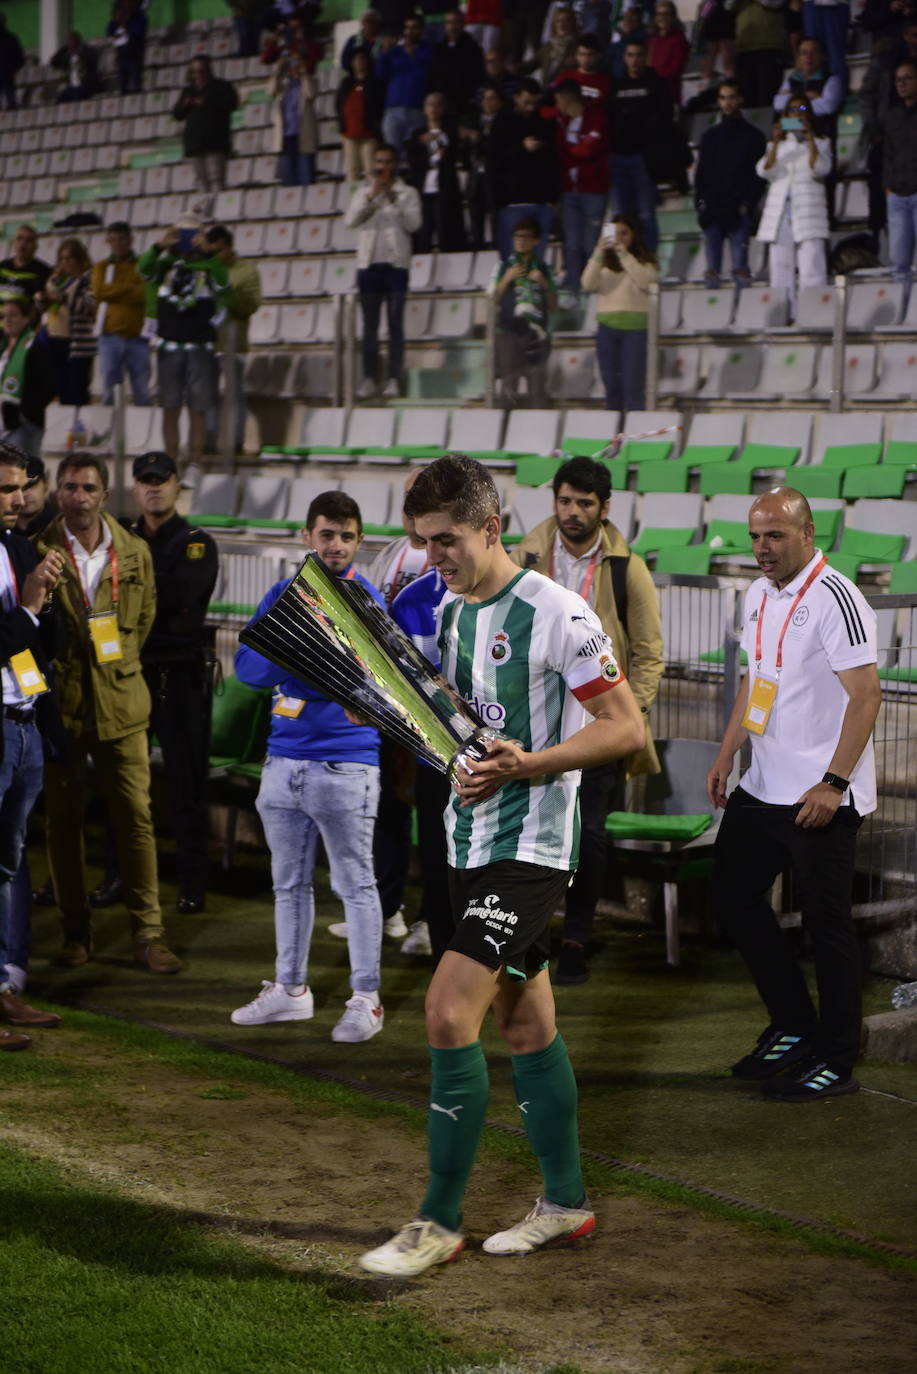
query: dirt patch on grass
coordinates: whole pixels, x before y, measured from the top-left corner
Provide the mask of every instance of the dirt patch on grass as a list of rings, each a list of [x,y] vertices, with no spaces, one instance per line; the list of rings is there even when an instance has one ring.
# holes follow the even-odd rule
[[[35,1040],[34,1077],[5,1082],[0,1137],[82,1173],[231,1233],[292,1268],[320,1266],[351,1279],[364,1294],[411,1305],[437,1327],[473,1346],[512,1352],[520,1368],[536,1370],[566,1363],[599,1374],[898,1374],[917,1340],[917,1278],[854,1261],[811,1254],[790,1241],[643,1198],[609,1194],[594,1198],[600,1224],[594,1238],[572,1249],[519,1259],[497,1260],[481,1252],[480,1240],[524,1214],[537,1190],[537,1177],[504,1160],[488,1158],[475,1170],[466,1204],[468,1249],[458,1262],[413,1284],[394,1284],[368,1279],[356,1265],[357,1256],[412,1216],[424,1187],[425,1157],[422,1135],[399,1121],[364,1119],[232,1078],[207,1078],[66,1028]]]

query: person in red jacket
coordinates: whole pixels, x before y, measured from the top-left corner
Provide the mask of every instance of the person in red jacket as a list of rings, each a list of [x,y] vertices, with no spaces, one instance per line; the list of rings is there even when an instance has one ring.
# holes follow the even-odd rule
[[[555,92],[562,81],[572,79],[579,83],[584,102],[597,102],[603,111],[607,111],[607,107],[611,84],[609,75],[601,69],[602,63],[602,51],[598,40],[594,34],[584,34],[579,37],[576,52],[577,66],[560,73],[553,83]],[[552,113],[551,107],[546,107],[546,113]]]
[[[650,34],[647,44],[647,64],[668,83],[673,104],[679,107],[681,103],[681,80],[690,52],[690,48],[673,0],[657,0]]]
[[[598,238],[609,190],[607,116],[601,102],[584,99],[580,84],[571,77],[558,84],[555,91],[558,114],[555,136],[558,162],[561,173],[561,210],[565,244],[565,282],[568,289],[578,291],[583,269]]]
[[[465,32],[477,41],[485,53],[500,46],[501,33],[504,20],[503,4],[502,0],[468,0],[465,9]]]

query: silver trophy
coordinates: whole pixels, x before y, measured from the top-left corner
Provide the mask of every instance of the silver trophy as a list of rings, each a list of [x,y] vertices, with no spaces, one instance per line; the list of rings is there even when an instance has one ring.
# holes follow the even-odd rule
[[[283,593],[264,615],[240,632],[241,641],[366,721],[450,778],[466,758],[478,761],[487,754],[487,742],[498,737],[440,675],[358,581],[336,577],[317,553],[309,553]]]

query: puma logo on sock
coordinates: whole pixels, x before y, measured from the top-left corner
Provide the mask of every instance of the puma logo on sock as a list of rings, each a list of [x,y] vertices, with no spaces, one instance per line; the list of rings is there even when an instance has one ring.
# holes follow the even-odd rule
[[[458,1122],[457,1113],[463,1109],[462,1104],[451,1109],[443,1107],[431,1101],[430,1106],[432,1111],[439,1112],[448,1116],[455,1122]]]

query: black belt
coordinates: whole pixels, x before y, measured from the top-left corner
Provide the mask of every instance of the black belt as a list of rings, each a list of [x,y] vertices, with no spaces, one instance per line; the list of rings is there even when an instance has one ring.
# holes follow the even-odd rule
[[[4,705],[3,708],[3,714],[4,718],[9,719],[19,724],[30,724],[35,722],[35,712],[33,708],[26,708]]]

